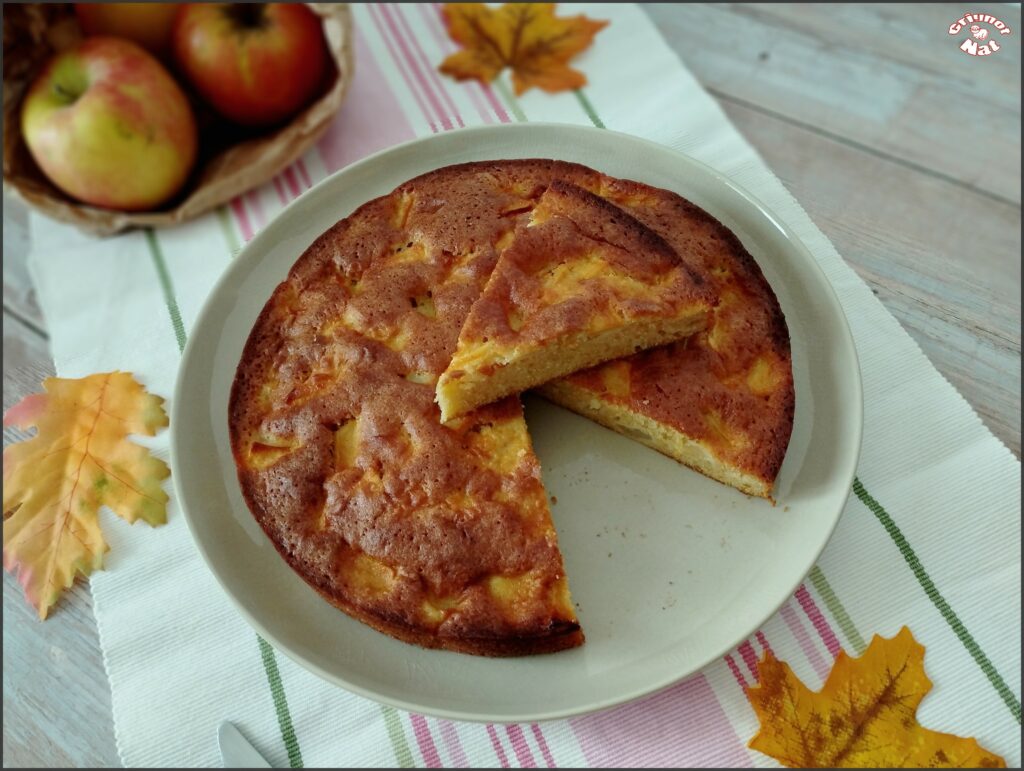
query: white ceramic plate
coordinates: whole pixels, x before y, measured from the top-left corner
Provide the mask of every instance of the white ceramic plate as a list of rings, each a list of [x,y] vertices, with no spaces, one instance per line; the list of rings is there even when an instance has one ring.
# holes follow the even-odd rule
[[[195,322],[180,369],[171,417],[173,479],[191,531],[205,560],[247,620],[276,648],[331,683],[399,708],[456,719],[499,722],[549,720],[609,707],[663,688],[709,663],[754,632],[794,591],[826,544],[850,491],[861,439],[862,405],[860,376],[853,342],[835,294],[808,252],[787,227],[750,196],[707,167],[655,143],[608,131],[562,125],[523,124],[459,130],[412,142],[378,153],[333,175],[296,200],[250,242],[221,278]],[[321,232],[365,202],[419,174],[456,162],[523,157],[553,158],[582,163],[610,174],[673,190],[700,205],[734,231],[757,260],[779,298],[790,329],[796,390],[796,415],[791,443],[777,485],[778,506],[752,499],[705,478],[647,448],[537,398],[527,398],[527,419],[549,493],[557,497],[553,512],[572,592],[587,641],[581,648],[552,655],[512,659],[489,659],[423,649],[393,640],[333,609],[291,571],[255,522],[242,499],[229,446],[226,412],[229,391],[243,345],[260,309],[299,255]]]

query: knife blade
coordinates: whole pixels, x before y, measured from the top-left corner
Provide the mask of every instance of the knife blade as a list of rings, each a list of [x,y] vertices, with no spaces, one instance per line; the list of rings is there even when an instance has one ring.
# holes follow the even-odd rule
[[[270,768],[271,766],[230,721],[223,721],[218,728],[218,740],[224,768]]]

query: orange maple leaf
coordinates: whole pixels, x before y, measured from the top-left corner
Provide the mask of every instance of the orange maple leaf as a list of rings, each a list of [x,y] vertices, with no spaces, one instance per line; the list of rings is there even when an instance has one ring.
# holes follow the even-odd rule
[[[27,397],[4,414],[4,425],[38,429],[34,437],[7,447],[3,453],[3,567],[16,576],[23,586],[27,598],[44,620],[62,590],[70,586],[79,572],[84,576],[101,567],[107,547],[98,522],[98,507],[105,505],[130,523],[142,519],[154,526],[165,522],[167,497],[160,484],[170,473],[168,467],[144,448],[126,439],[129,434],[155,435],[156,430],[169,424],[160,398],[149,394],[128,373],[112,372],[79,379],[47,378],[43,383],[45,392]]]
[[[465,48],[446,58],[440,67],[440,71],[459,80],[475,78],[485,83],[492,81],[506,67],[512,68],[512,80],[516,94],[520,95],[534,85],[550,92],[580,88],[588,82],[582,73],[568,66],[568,61],[591,44],[594,37],[609,22],[592,20],[582,15],[569,18],[558,18],[554,15],[556,3],[508,3],[495,10],[482,3],[446,3],[443,10],[450,37]]]
[[[821,692],[812,692],[796,677],[788,666],[767,652],[759,667],[760,684],[747,689],[747,695],[760,721],[760,729],[748,746],[777,759],[783,765],[796,768],[837,767],[1005,767],[1005,760],[980,747],[976,739],[932,731],[921,726],[916,719],[917,707],[933,685],[923,670],[924,649],[905,626],[894,638],[886,639],[876,635],[862,657],[854,658],[841,651]]]

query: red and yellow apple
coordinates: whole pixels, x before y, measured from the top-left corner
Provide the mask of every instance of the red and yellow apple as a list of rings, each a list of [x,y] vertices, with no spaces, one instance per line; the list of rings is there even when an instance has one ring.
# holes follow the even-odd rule
[[[321,22],[304,4],[264,4],[236,3],[232,4],[190,4],[182,7],[176,19],[173,37],[174,57],[181,72],[210,105],[224,117],[243,125],[264,126],[279,123],[292,116],[312,99],[320,88],[327,70],[328,58]]]
[[[51,59],[28,90],[21,109],[21,130],[31,155],[47,177],[69,196],[100,207],[125,210],[151,210],[174,195],[186,180],[196,158],[197,136],[195,120],[185,94],[159,62],[135,43],[115,38],[93,37]]]
[[[113,36],[127,39],[137,43],[159,57],[169,56],[174,19],[180,6],[176,3],[75,3],[75,10],[79,25],[86,36]]]

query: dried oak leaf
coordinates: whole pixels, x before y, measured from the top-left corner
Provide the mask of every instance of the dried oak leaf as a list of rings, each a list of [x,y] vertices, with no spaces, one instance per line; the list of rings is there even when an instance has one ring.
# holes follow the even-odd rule
[[[512,68],[512,83],[518,96],[534,85],[552,93],[579,88],[588,82],[582,73],[568,66],[568,61],[591,44],[594,37],[609,22],[593,20],[582,15],[564,18],[554,17],[556,3],[508,3],[494,10],[482,3],[446,3],[443,10],[449,34],[464,49],[446,57],[439,70],[459,80],[477,79],[485,83],[492,81],[506,67]]]
[[[837,767],[938,767],[1005,767],[1005,760],[981,748],[976,740],[929,730],[917,723],[916,709],[933,685],[924,672],[924,649],[905,626],[894,638],[886,639],[876,635],[862,657],[854,658],[841,651],[822,690],[814,693],[796,678],[789,666],[768,652],[759,666],[760,685],[748,688],[746,693],[760,721],[760,729],[748,746],[778,760],[783,765],[796,768]]]
[[[44,619],[62,590],[70,586],[78,573],[86,575],[101,567],[107,547],[98,522],[98,508],[104,504],[129,523],[141,519],[154,526],[165,522],[167,497],[160,484],[170,473],[168,467],[144,448],[127,440],[129,434],[153,435],[169,423],[160,398],[147,393],[128,373],[112,372],[75,379],[47,378],[43,383],[45,392],[28,396],[4,414],[4,423],[26,430],[33,426],[38,430],[31,439],[8,446],[3,453],[3,568],[15,575],[24,588],[27,599]]]

